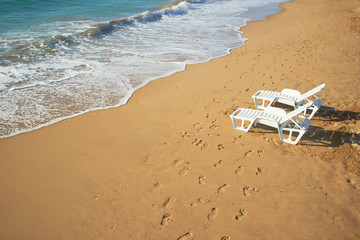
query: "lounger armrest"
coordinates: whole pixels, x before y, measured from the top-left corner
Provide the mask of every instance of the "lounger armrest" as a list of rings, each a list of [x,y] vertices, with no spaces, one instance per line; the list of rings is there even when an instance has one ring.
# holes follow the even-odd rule
[[[233,117],[237,115],[239,111],[240,111],[244,108],[239,108],[233,112],[230,116],[231,117]]]
[[[313,95],[314,95],[325,88],[326,86],[326,84],[324,83],[320,85],[309,91],[305,93],[301,96],[301,99],[305,99]]]
[[[312,101],[308,103],[300,107],[299,107],[286,115],[283,119],[282,122],[284,122],[291,119],[292,118],[303,113],[305,110],[313,105],[313,101]]]
[[[253,93],[252,98],[254,98],[262,92],[264,91],[262,90],[257,91],[254,95]]]

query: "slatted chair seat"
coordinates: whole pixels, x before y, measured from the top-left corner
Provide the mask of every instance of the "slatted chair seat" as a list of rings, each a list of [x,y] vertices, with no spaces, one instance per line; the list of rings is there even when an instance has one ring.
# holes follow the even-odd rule
[[[311,111],[308,117],[310,120],[321,106],[323,102],[321,99],[316,96],[316,92],[317,93],[326,87],[325,83],[320,85],[303,94],[296,90],[290,89],[284,89],[280,92],[271,91],[265,90],[260,90],[253,95],[252,97],[254,100],[256,108],[264,109],[269,106],[270,106],[275,102],[277,102],[288,105],[293,106],[295,109],[313,100],[313,105],[305,110]],[[314,100],[310,98],[315,98]],[[306,115],[306,112],[303,114]]]
[[[240,130],[247,132],[249,131],[254,122],[256,122],[272,127],[277,128],[278,130],[281,141],[293,144],[297,144],[303,135],[304,135],[311,123],[311,120],[302,114],[306,111],[306,110],[313,105],[313,101],[299,107],[288,114],[282,109],[269,106],[263,110],[259,110],[244,108],[239,108],[229,116],[232,120],[234,128]],[[285,133],[288,133],[288,137],[285,137]],[[301,114],[303,118],[298,118]],[[240,121],[239,125],[236,123]]]

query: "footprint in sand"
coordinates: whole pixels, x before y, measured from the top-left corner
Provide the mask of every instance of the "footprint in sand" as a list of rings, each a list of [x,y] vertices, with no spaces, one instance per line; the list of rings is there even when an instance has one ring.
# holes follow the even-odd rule
[[[221,126],[219,125],[213,124],[208,128],[210,129],[214,129],[214,130],[219,128]]]
[[[201,204],[205,202],[205,200],[201,198],[197,199],[197,200],[198,201],[190,203],[191,206],[195,207],[199,204]]]
[[[225,236],[221,237],[221,240],[230,240],[230,237],[228,236]]]
[[[250,150],[244,153],[244,158],[249,157],[251,156],[252,152],[252,150]]]
[[[210,129],[216,129],[220,127],[220,125],[215,124],[219,121],[216,119],[212,121],[212,126],[211,124]]]
[[[241,166],[237,166],[239,167],[235,170],[235,174],[238,175],[239,175],[243,172],[243,168],[245,167]]]
[[[219,137],[221,135],[217,133],[209,133],[206,135],[211,136]]]
[[[203,127],[201,127],[195,130],[199,131],[197,132],[201,132],[203,129]]]
[[[243,193],[245,197],[246,195],[246,197],[250,195],[250,193],[248,192],[250,188],[249,186],[245,186],[243,189]]]
[[[264,169],[260,167],[258,167],[256,171],[256,175],[262,175],[264,171]]]
[[[216,218],[218,210],[217,208],[212,208],[211,212],[209,213],[207,218],[210,220],[212,220]]]
[[[348,184],[349,183],[354,189],[359,190],[360,190],[360,186],[359,185],[358,186],[356,182],[351,179],[348,179],[346,180]]]
[[[177,159],[179,160],[175,160],[174,163],[175,166],[178,166],[184,162],[184,160],[182,159]]]
[[[198,179],[199,180],[199,184],[205,184],[204,180],[205,178],[205,176],[201,175],[200,175]]]
[[[156,183],[153,185],[153,189],[152,190],[154,191],[158,190],[163,187],[160,183]]]
[[[203,126],[202,128],[200,123],[197,123],[193,125],[194,129],[195,127],[198,132],[199,132],[203,130]]]
[[[225,191],[229,186],[228,184],[226,184],[222,185],[222,186],[218,188],[217,193],[221,193]]]
[[[182,176],[187,175],[185,174],[189,174],[187,173],[191,170],[189,169],[191,168],[185,167],[179,171],[179,175]]]
[[[257,152],[259,157],[262,158],[263,156],[264,151],[260,150],[257,151],[259,152]]]
[[[148,156],[145,160],[145,163],[149,164],[149,163],[153,162],[153,157],[152,156]]]
[[[177,238],[177,240],[190,240],[190,238],[191,238],[193,234],[190,232],[188,232],[184,234]]]
[[[166,226],[171,217],[171,214],[167,213],[168,214],[164,214],[162,218],[161,225]]]
[[[197,146],[201,144],[203,141],[204,140],[199,139],[195,139],[192,143]]]
[[[193,132],[187,132],[181,133],[183,132],[179,133],[182,135],[182,138],[189,137],[191,137],[192,133]]]
[[[239,214],[235,216],[235,220],[241,220],[247,213],[245,209],[240,209],[239,212]]]
[[[223,150],[224,149],[224,145],[222,144],[218,144],[217,149],[219,150]]]
[[[219,160],[218,162],[214,164],[214,167],[219,167],[224,164],[224,161],[223,160]]]
[[[242,136],[237,136],[239,137],[234,137],[233,142],[234,143],[241,143],[240,140]]]
[[[206,150],[208,146],[209,145],[202,140],[200,139],[195,139],[192,143],[197,146],[201,147],[201,150]]]
[[[345,229],[343,223],[344,225],[344,219],[339,217],[340,216],[337,216],[333,217],[333,225],[342,231]]]
[[[206,150],[208,148],[208,144],[204,143],[202,147],[201,146],[201,150]]]
[[[173,205],[174,201],[174,199],[170,197],[166,198],[166,199],[163,204],[163,207],[168,208],[169,208]]]

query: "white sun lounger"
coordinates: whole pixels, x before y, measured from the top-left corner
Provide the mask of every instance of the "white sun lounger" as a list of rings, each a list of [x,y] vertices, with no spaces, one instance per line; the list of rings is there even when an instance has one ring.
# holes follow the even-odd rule
[[[248,132],[254,122],[256,122],[272,127],[277,128],[278,130],[281,141],[293,144],[297,144],[310,125],[311,121],[309,118],[305,117],[298,119],[299,115],[302,115],[305,110],[313,105],[313,102],[311,101],[287,114],[283,109],[272,107],[268,107],[263,110],[265,111],[244,108],[240,108],[230,115],[233,123],[234,128],[247,132]],[[237,126],[237,120],[242,122]],[[287,134],[288,136],[286,139],[283,134]]]
[[[261,90],[257,92],[252,96],[254,100],[255,104],[257,108],[265,109],[266,107],[271,106],[273,102],[277,102],[288,105],[293,106],[295,109],[304,104],[314,100],[314,105],[310,107],[306,110],[312,110],[308,118],[311,119],[316,112],[321,106],[323,102],[321,99],[316,96],[318,92],[325,88],[326,84],[324,83],[303,94],[296,90],[290,89],[284,89],[280,92]],[[310,99],[314,97],[316,99]],[[306,115],[306,112],[303,113]]]

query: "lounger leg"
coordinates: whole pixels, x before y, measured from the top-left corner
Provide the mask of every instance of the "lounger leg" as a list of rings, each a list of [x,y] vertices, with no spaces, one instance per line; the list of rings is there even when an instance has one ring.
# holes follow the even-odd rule
[[[265,105],[265,104],[267,100],[263,99],[261,99],[262,101],[261,105],[259,105],[259,101],[258,97],[254,96],[256,97],[253,97],[255,103],[255,107],[257,108],[264,109],[272,104],[274,100],[269,100],[269,103]]]
[[[307,130],[311,123],[311,120],[307,118],[305,118],[301,124],[300,127],[300,129],[296,129],[287,127],[287,125],[283,125],[278,128],[281,141],[282,141],[296,145]],[[289,134],[288,138],[285,139],[284,136],[283,130],[284,132],[284,130],[289,132]],[[293,133],[298,133],[298,135],[295,140],[292,140]]]
[[[258,108],[259,108],[258,103],[258,98],[257,97],[253,97],[255,103],[255,107]]]
[[[288,138],[284,138],[283,133],[283,129],[279,130],[280,139],[284,142],[290,143],[291,144],[296,145],[304,134],[306,132],[303,130],[287,130],[285,131],[289,131],[289,135]],[[293,140],[291,139],[293,135],[294,131],[296,133],[298,133],[298,135],[295,140]]]
[[[235,117],[232,117],[232,120],[234,129],[237,129],[236,121]]]
[[[313,105],[313,106],[309,108],[309,110],[313,110],[312,111],[309,117],[308,117],[310,120],[321,106],[323,102],[322,100],[318,99],[317,99]]]
[[[248,132],[251,127],[255,121],[256,120],[250,120],[238,119],[239,120],[241,120],[241,124],[240,128],[238,125],[237,127],[236,120],[237,120],[235,117],[232,117],[232,120],[234,128],[237,129],[247,132]],[[245,123],[245,121],[249,121],[250,122],[248,126],[246,128],[244,127]]]

